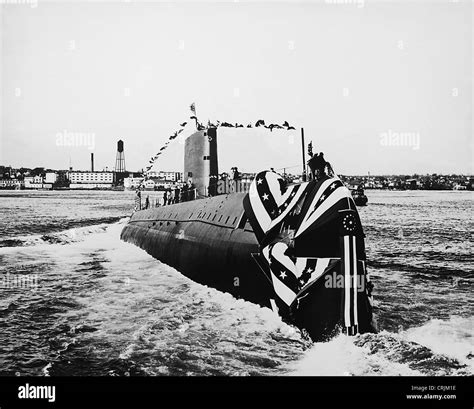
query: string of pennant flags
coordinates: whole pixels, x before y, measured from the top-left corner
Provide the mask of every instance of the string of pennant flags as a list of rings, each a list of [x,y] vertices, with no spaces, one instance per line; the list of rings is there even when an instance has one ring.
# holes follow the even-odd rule
[[[274,129],[295,130],[295,127],[291,126],[286,120],[283,124],[265,124],[265,120],[259,119],[255,124],[251,123],[245,125],[237,123],[233,124],[229,122],[222,121],[218,121],[214,124],[209,121],[206,126],[199,122],[196,113],[195,103],[191,103],[190,108],[193,115],[190,116],[190,120],[195,120],[196,128],[199,131],[211,128],[227,127],[230,128],[255,128],[262,127],[270,130],[271,132]],[[138,187],[137,188],[137,192],[141,189],[145,181],[149,179],[148,174],[161,154],[166,150],[170,143],[182,133],[188,123],[187,121],[180,124],[180,128],[173,133],[155,155],[151,157],[148,164],[145,168],[142,174],[143,178]]]

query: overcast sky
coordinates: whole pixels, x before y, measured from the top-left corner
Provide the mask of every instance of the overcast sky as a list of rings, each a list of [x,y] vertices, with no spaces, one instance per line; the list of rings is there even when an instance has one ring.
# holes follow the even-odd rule
[[[95,153],[96,169],[114,166],[117,139],[124,139],[127,170],[136,170],[145,166],[150,158],[190,114],[189,105],[195,102],[199,119],[245,123],[263,119],[268,123],[290,122],[298,132],[269,131],[261,129],[219,130],[220,172],[236,166],[245,171],[296,166],[300,164],[300,127],[304,127],[307,142],[312,139],[315,151],[322,151],[338,173],[351,174],[472,173],[473,159],[472,97],[472,5],[469,0],[409,1],[398,2],[350,0],[332,0],[316,2],[205,2],[197,1],[149,2],[123,1],[97,2],[48,2],[31,0],[1,1],[1,87],[2,117],[0,143],[0,165],[61,168],[89,169],[90,151]],[[182,170],[183,146],[176,139],[154,169]],[[93,137],[80,146],[62,146],[63,136],[73,133],[86,133]],[[407,134],[401,147],[399,133]],[[188,125],[186,135],[194,130]]]

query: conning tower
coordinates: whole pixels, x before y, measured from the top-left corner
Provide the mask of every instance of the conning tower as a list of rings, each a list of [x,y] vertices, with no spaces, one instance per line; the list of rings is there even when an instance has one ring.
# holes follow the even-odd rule
[[[217,192],[218,168],[217,145],[217,128],[209,128],[209,129],[196,132],[188,137],[185,141],[184,168],[184,181],[186,182],[191,179],[196,189],[197,197],[208,196],[214,196]]]

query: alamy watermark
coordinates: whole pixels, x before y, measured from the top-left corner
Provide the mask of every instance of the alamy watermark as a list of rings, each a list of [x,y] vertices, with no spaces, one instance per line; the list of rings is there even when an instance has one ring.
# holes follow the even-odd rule
[[[38,274],[13,274],[7,273],[0,277],[0,288],[5,289],[19,289],[36,291],[38,287]]]
[[[0,0],[0,5],[27,5],[31,7],[32,8],[36,8],[38,5],[38,0]]]
[[[337,274],[334,270],[333,273],[325,275],[325,287],[333,289],[340,289],[345,288],[345,275]],[[366,279],[364,275],[357,275],[356,282],[357,288],[357,292],[364,292],[366,287]],[[351,277],[349,284],[349,288],[354,288],[354,281]]]
[[[18,387],[18,399],[44,399],[51,403],[55,401],[56,393],[55,386],[51,385],[45,386],[35,385],[31,385],[27,382],[26,384]]]
[[[356,8],[363,8],[365,5],[365,0],[325,0],[326,5],[327,4],[336,5],[354,5],[358,7]]]
[[[418,150],[420,147],[420,132],[400,132],[392,131],[390,128],[388,131],[380,133],[380,143],[382,146],[399,147],[410,147],[414,150]]]
[[[246,181],[238,180],[219,180],[217,184],[217,194],[242,193],[248,193],[250,188],[251,183]]]
[[[66,130],[61,131],[56,134],[56,146],[72,146],[77,147],[84,146],[91,150],[95,150],[95,133],[91,132],[73,132]]]

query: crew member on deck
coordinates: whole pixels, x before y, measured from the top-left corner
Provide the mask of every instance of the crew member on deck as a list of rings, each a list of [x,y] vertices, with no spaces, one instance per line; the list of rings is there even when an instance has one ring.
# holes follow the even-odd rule
[[[148,209],[150,204],[149,197],[150,196],[147,196],[145,202],[145,209]]]
[[[141,210],[141,192],[139,187],[136,191],[135,206],[135,211],[140,210]]]
[[[196,197],[195,186],[190,178],[189,180],[188,178],[188,187],[187,185],[188,191],[188,200],[190,201],[195,199]]]
[[[239,181],[241,178],[240,172],[239,172],[237,167],[232,167],[231,169],[229,185],[229,189],[230,193],[234,193],[238,191],[238,185]]]
[[[181,202],[184,202],[188,200],[188,185],[185,183],[182,188],[181,195]]]
[[[240,179],[240,172],[239,172],[237,167],[232,167],[231,170],[231,180],[233,180],[235,181]]]
[[[333,177],[334,173],[332,168],[330,164],[324,159],[324,155],[321,151],[320,153],[313,156],[308,160],[308,166],[310,167],[313,179],[317,181],[322,179],[324,177]]]
[[[165,190],[163,196],[163,206],[166,206],[168,201],[168,194],[167,190]]]
[[[174,202],[172,203],[179,203],[180,201],[180,197],[181,191],[179,187],[179,185],[178,185],[175,190],[174,198]]]

